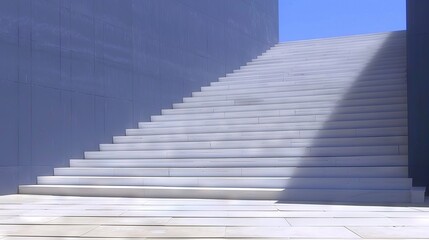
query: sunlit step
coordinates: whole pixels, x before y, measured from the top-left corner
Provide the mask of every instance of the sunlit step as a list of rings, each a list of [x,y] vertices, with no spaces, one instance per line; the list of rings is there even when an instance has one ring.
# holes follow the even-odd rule
[[[128,129],[126,131],[127,136],[142,135],[169,134],[205,133],[234,132],[275,131],[284,130],[302,130],[333,129],[354,129],[365,128],[388,127],[407,127],[407,119],[381,119],[379,120],[369,120],[347,121],[310,122],[296,123],[278,123],[250,124],[234,125],[230,126],[226,125],[220,126],[200,126],[161,128]]]
[[[406,44],[406,39],[405,35],[392,37],[385,35],[387,36],[381,36],[377,38],[362,38],[356,37],[356,39],[322,39],[314,39],[299,41],[293,41],[281,43],[276,44],[262,55],[270,55],[275,51],[289,52],[292,51],[300,53],[305,52],[308,50],[317,50],[323,52],[324,50],[329,51],[333,51],[337,48],[337,51],[348,51],[353,52],[353,50],[364,48],[369,50],[369,52],[373,52],[382,49],[387,49],[398,46],[402,47]]]
[[[266,88],[285,87],[293,87],[291,86],[300,87],[305,87],[309,85],[315,85],[316,83],[322,87],[334,85],[341,86],[341,85],[350,86],[373,86],[387,84],[396,84],[405,82],[404,78],[399,77],[397,78],[382,79],[375,81],[349,81],[351,82],[343,81],[339,82],[335,80],[331,80],[327,79],[322,82],[319,81],[318,84],[316,81],[312,82],[289,81],[271,82],[263,82],[250,84],[250,83],[243,86],[235,85],[231,85],[209,86],[201,87],[201,91],[229,90],[240,89]]]
[[[364,202],[372,203],[376,202],[393,203],[411,202],[411,190],[354,190],[332,189],[294,189],[272,188],[212,188],[182,187],[148,187],[126,186],[92,186],[70,185],[21,185],[18,190],[22,194],[34,194],[76,196],[115,197],[132,197],[155,198],[182,198],[205,199],[231,199],[254,200],[271,200],[294,201],[324,201],[347,202]]]
[[[398,95],[398,92],[402,92],[402,96],[406,96],[406,86],[402,87],[399,85],[392,86],[386,86],[384,91],[362,91],[359,89],[345,89],[347,88],[317,90],[305,91],[301,91],[289,92],[287,95],[283,92],[274,92],[270,93],[268,92],[243,94],[227,95],[196,96],[192,97],[193,101],[188,98],[183,99],[184,103],[193,102],[208,102],[212,101],[235,100],[236,103],[240,103],[243,105],[249,102],[256,101],[263,101],[262,99],[270,100],[273,98],[277,98],[294,100],[296,99],[305,100],[305,97],[309,97],[309,102],[316,97],[314,96],[319,96],[323,100],[324,97],[331,97],[335,96],[344,100],[348,99],[365,98],[365,96],[369,96],[367,98],[373,97],[378,95],[381,97],[387,96]]]
[[[391,66],[396,65],[402,69],[406,63],[406,58],[403,54],[399,53],[394,55],[378,58],[376,62],[371,56],[351,59],[350,56],[335,57],[323,56],[320,58],[311,58],[297,59],[294,57],[286,56],[252,62],[250,62],[226,76],[233,76],[236,71],[254,70],[259,69],[266,73],[268,69],[280,69],[280,68],[299,71],[304,70],[314,71],[316,69],[320,69],[324,71],[335,69],[336,67],[340,70],[345,68],[360,67],[360,70],[369,69],[382,69],[383,67],[387,70]]]
[[[253,124],[276,123],[316,122],[339,121],[367,120],[388,119],[398,119],[407,118],[407,114],[406,110],[401,112],[386,112],[341,114],[318,115],[296,116],[270,117],[254,117],[235,119],[223,119],[189,120],[161,122],[143,122],[139,123],[139,128],[148,128],[157,127],[161,128],[168,127],[181,127],[223,125],[230,125]]]
[[[108,159],[127,158],[131,159],[140,158],[211,158],[240,157],[244,158],[253,157],[296,157],[300,156],[319,157],[348,156],[364,156],[399,155],[408,155],[408,145],[397,145],[395,146],[372,146],[320,147],[303,147],[261,148],[248,148],[244,151],[243,149],[210,149],[162,150],[128,151],[109,151],[85,152],[85,158],[90,159]]]
[[[222,168],[79,168],[75,167],[69,168],[55,168],[54,172],[56,176],[117,176],[140,177],[214,177],[220,176],[225,177],[302,177],[321,178],[330,177],[339,178],[337,177],[348,178],[360,177],[367,178],[377,178],[382,176],[385,178],[407,178],[408,171],[407,167],[397,166],[391,166],[387,167],[273,167],[260,167],[254,168],[250,167]]]
[[[309,82],[320,82],[324,80],[329,80],[331,79],[341,81],[364,81],[385,79],[401,77],[405,77],[406,73],[402,72],[382,73],[351,72],[346,73],[326,74],[317,74],[307,75],[303,73],[299,73],[289,74],[283,73],[265,74],[259,75],[255,74],[251,76],[237,76],[223,77],[219,78],[217,82],[212,82],[211,85],[227,85],[255,83],[261,83],[263,79],[268,82],[275,81],[299,81],[300,83]]]
[[[271,59],[286,58],[290,61],[292,58],[298,61],[318,59],[322,60],[324,56],[327,60],[348,57],[347,59],[353,60],[358,59],[369,59],[372,57],[377,57],[377,59],[383,59],[389,57],[403,57],[406,53],[406,48],[398,43],[399,44],[392,45],[388,47],[384,47],[385,52],[375,55],[374,51],[370,50],[379,50],[367,46],[363,46],[360,48],[356,48],[349,51],[342,49],[329,48],[323,49],[315,49],[309,48],[305,50],[299,51],[286,50],[276,49],[272,49],[252,60],[252,62],[266,61]]]
[[[309,108],[303,109],[267,110],[256,111],[236,112],[227,112],[211,113],[172,115],[151,116],[152,121],[168,121],[187,120],[191,119],[195,120],[199,119],[226,119],[237,118],[260,117],[292,116],[315,115],[333,114],[360,113],[388,112],[397,111],[407,111],[407,104],[389,104],[387,105],[361,106],[336,107],[335,110],[331,108]]]
[[[163,149],[167,150],[180,149],[221,149],[240,148],[244,149],[251,148],[269,148],[273,147],[277,148],[282,147],[306,147],[329,146],[375,146],[398,145],[406,145],[408,142],[408,136],[397,136],[393,137],[378,137],[356,138],[329,138],[307,139],[296,139],[274,140],[251,140],[229,141],[210,141],[204,142],[200,141],[196,142],[177,142],[155,143],[138,143],[116,144],[100,144],[100,151],[125,151],[148,150],[159,150]]]
[[[345,90],[343,91],[353,90],[357,91],[358,90],[368,88],[373,88],[374,90],[367,92],[373,92],[379,89],[385,89],[386,86],[396,86],[400,85],[406,88],[406,82],[402,79],[396,79],[394,80],[379,81],[365,82],[366,81],[358,82],[354,82],[332,83],[306,84],[301,85],[293,84],[284,84],[278,83],[273,86],[263,86],[255,87],[249,86],[251,87],[243,89],[235,88],[231,88],[226,86],[222,87],[209,87],[203,88],[201,92],[197,94],[204,95],[231,95],[243,93],[247,91],[249,94],[258,93],[268,93],[283,92],[286,96],[289,92],[302,91],[312,91],[334,89],[340,88]],[[197,96],[196,93],[193,95]]]
[[[355,106],[374,106],[378,105],[399,104],[406,102],[406,97],[394,97],[390,98],[361,99],[338,100],[309,102],[303,100],[302,102],[282,103],[259,104],[255,105],[250,104],[236,105],[213,106],[187,107],[189,108],[181,107],[183,108],[165,109],[160,112],[164,115],[191,114],[211,113],[222,112],[245,112],[249,111],[272,110],[298,109],[317,108],[325,108],[329,107],[334,108],[338,106],[342,107]],[[250,103],[251,101],[247,102]]]
[[[260,71],[262,72],[254,71],[245,71],[228,74],[225,76],[232,76],[236,78],[239,77],[244,77],[267,76],[279,75],[283,74],[285,76],[299,76],[303,75],[308,76],[337,76],[343,74],[358,73],[370,75],[383,74],[402,73],[406,72],[406,68],[402,67],[390,68],[377,70],[375,69],[367,69],[363,67],[359,67],[352,69],[343,69],[339,66],[336,70],[314,71],[289,71],[282,69],[275,70],[269,71]]]
[[[302,40],[296,41],[280,42],[274,46],[288,47],[286,48],[295,47],[306,47],[311,45],[322,46],[326,46],[327,44],[331,44],[334,46],[338,46],[338,44],[363,44],[367,43],[372,44],[380,42],[386,42],[386,40],[395,41],[405,40],[406,35],[406,31],[397,31],[393,32],[388,32],[376,33],[357,35],[343,36],[326,38],[314,39]]]
[[[257,68],[264,69],[264,67],[279,66],[287,66],[300,68],[317,67],[325,66],[326,67],[332,67],[336,64],[340,64],[340,66],[354,65],[358,65],[367,64],[371,59],[372,61],[372,56],[353,58],[349,55],[345,55],[341,57],[331,58],[326,59],[324,58],[328,55],[324,55],[319,58],[314,58],[305,57],[307,58],[297,59],[296,57],[292,58],[286,54],[285,56],[263,61],[249,62],[245,65],[242,66],[238,69],[246,69]],[[401,51],[396,54],[376,59],[378,60],[374,64],[375,67],[386,65],[406,62],[406,58]],[[324,59],[327,61],[321,61],[321,59]]]
[[[276,48],[271,49],[251,61],[252,62],[267,61],[273,59],[284,58],[288,58],[289,61],[295,58],[298,62],[304,60],[323,59],[324,56],[328,59],[341,58],[347,57],[351,60],[360,59],[367,59],[372,57],[376,57],[380,59],[384,59],[391,56],[398,57],[403,57],[406,52],[406,48],[403,44],[402,47],[400,43],[381,48],[386,51],[377,55],[373,50],[380,50],[367,46],[362,46],[359,48],[352,48],[348,51],[344,49],[336,48],[332,48],[328,47],[324,49],[318,49],[310,47],[304,50],[298,51],[291,49],[288,50]]]
[[[392,39],[388,42],[383,42],[383,44],[380,40],[376,40],[357,42],[344,42],[319,43],[321,42],[305,43],[305,45],[303,41],[301,47],[291,42],[288,42],[287,45],[276,45],[272,47],[265,52],[258,56],[258,58],[263,57],[267,57],[275,55],[284,55],[291,54],[302,55],[306,54],[306,55],[311,57],[311,53],[318,54],[341,53],[353,55],[374,53],[378,51],[380,55],[384,55],[389,54],[390,50],[400,50],[404,49],[406,45],[406,41],[405,37]],[[368,51],[361,51],[366,50]]]
[[[403,72],[399,72],[378,74],[369,74],[362,72],[355,72],[351,73],[347,73],[310,75],[300,74],[299,73],[291,75],[288,75],[284,73],[279,73],[267,75],[242,76],[223,78],[219,78],[219,82],[213,82],[209,85],[213,86],[224,85],[238,85],[255,84],[271,82],[286,82],[309,83],[320,83],[326,80],[334,80],[338,82],[344,81],[347,82],[375,81],[382,79],[387,79],[398,78],[405,79],[407,73]]]
[[[372,60],[364,58],[351,60],[348,58],[340,59],[342,58],[328,59],[324,59],[327,61],[320,62],[316,59],[312,60],[308,59],[301,62],[297,61],[291,61],[289,56],[285,56],[283,60],[280,58],[276,61],[259,62],[259,64],[244,65],[232,73],[248,71],[251,72],[259,71],[263,72],[283,70],[287,70],[292,72],[305,70],[313,72],[318,71],[324,72],[329,71],[333,71],[333,66],[336,66],[338,71],[342,71],[354,69],[358,71],[364,69],[379,71],[397,67],[401,68],[405,67],[407,58],[398,52],[398,56],[392,56],[388,58],[377,61],[377,63],[368,66],[368,62]]]
[[[397,84],[395,85],[375,86],[371,86],[353,87],[347,88],[339,86],[340,87],[334,87],[323,89],[294,89],[292,86],[289,90],[279,91],[260,89],[250,90],[246,94],[246,91],[238,90],[230,90],[207,92],[193,92],[192,96],[196,97],[200,97],[227,96],[230,98],[234,96],[243,96],[243,98],[249,98],[257,96],[261,96],[262,93],[270,97],[277,96],[299,96],[320,95],[341,94],[345,95],[349,93],[370,92],[378,92],[391,91],[406,90],[406,84]]]
[[[38,178],[38,184],[47,185],[97,185],[120,186],[155,186],[178,187],[211,187],[234,188],[260,188],[311,189],[359,189],[381,189],[385,190],[402,189],[411,189],[412,180],[407,178],[308,178],[286,177],[102,177],[80,176],[44,176]]]
[[[232,74],[229,76],[219,78],[219,82],[226,82],[231,83],[235,82],[238,83],[242,80],[249,80],[257,78],[265,78],[267,79],[277,77],[288,77],[289,79],[294,78],[299,78],[303,79],[310,78],[316,79],[319,78],[340,77],[355,76],[378,77],[393,75],[404,74],[403,70],[398,71],[387,69],[390,71],[384,72],[375,72],[355,71],[351,71],[339,72],[335,71],[327,73],[311,73],[299,72],[293,73],[281,72],[265,73],[261,74],[255,73],[245,75],[241,74]]]
[[[353,167],[357,166],[364,167],[399,166],[408,166],[408,157],[404,155],[387,155],[385,156],[366,156],[330,157],[308,157],[304,156],[298,157],[266,158],[220,158],[180,159],[107,159],[70,159],[70,167],[83,167],[132,168],[136,167],[141,168],[155,168],[174,167],[179,168],[188,167],[209,167],[213,168],[228,167],[308,167]]]
[[[231,132],[227,133],[223,132],[219,133],[198,133],[176,134],[161,134],[151,135],[129,136],[115,136],[113,142],[116,143],[129,143],[152,142],[168,142],[191,141],[214,141],[237,140],[273,139],[287,139],[291,138],[295,139],[318,138],[338,138],[361,137],[371,137],[394,136],[407,136],[408,132],[407,127],[380,127],[378,128],[373,127],[369,128],[349,129],[335,129],[327,130],[329,129],[309,130],[290,130],[268,131]]]
[[[334,94],[333,95],[311,96],[282,97],[262,98],[254,97],[256,98],[222,100],[204,101],[195,101],[173,104],[173,109],[181,109],[209,107],[243,106],[245,107],[250,106],[265,106],[278,104],[305,103],[314,103],[312,104],[335,102],[339,105],[346,105],[342,103],[349,103],[363,101],[377,101],[376,104],[391,99],[406,98],[407,94],[403,91],[390,91],[383,94],[374,93],[352,94],[346,96],[342,96]]]
[[[391,97],[406,97],[407,94],[404,88],[400,90],[396,90],[381,92],[362,92],[343,94],[334,93],[330,94],[315,95],[293,96],[287,96],[280,94],[271,94],[270,96],[262,97],[268,94],[256,94],[249,96],[238,95],[232,96],[221,96],[199,97],[183,98],[183,103],[172,104],[173,106],[185,103],[210,104],[215,104],[213,105],[229,102],[233,102],[237,105],[244,105],[260,103],[293,102],[301,102],[306,100],[313,102],[337,99],[345,100],[352,99],[369,99]]]
[[[401,72],[406,72],[405,61],[400,61],[402,62],[391,63],[387,65],[385,64],[367,66],[366,64],[349,64],[338,62],[335,69],[330,68],[326,66],[310,65],[280,66],[276,66],[273,64],[268,65],[263,68],[253,68],[239,69],[234,71],[230,76],[243,75],[262,75],[266,73],[284,73],[290,75],[298,73],[313,74],[323,74],[334,73],[351,72],[355,72],[378,73]]]

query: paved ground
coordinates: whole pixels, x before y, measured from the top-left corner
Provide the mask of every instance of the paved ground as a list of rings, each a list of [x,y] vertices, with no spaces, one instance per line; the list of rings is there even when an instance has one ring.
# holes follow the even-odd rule
[[[251,238],[303,239],[429,239],[429,204],[421,206],[371,206],[279,203],[271,201],[195,200],[166,199],[64,197],[18,195],[0,196],[0,240],[23,239],[27,240],[40,239],[122,239],[169,239],[173,238],[192,239],[247,239]]]

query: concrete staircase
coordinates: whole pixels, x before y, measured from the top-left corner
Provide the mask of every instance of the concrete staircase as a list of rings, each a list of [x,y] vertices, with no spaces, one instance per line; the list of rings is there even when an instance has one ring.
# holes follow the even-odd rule
[[[101,144],[98,152],[85,152],[85,159],[71,159],[69,168],[56,168],[54,176],[43,176],[38,178],[38,185],[20,186],[20,193],[29,194],[171,198],[263,199],[287,201],[385,202],[423,202],[424,189],[413,189],[407,166],[406,44],[405,31],[335,38],[280,43],[246,65],[186,98],[180,103],[174,104],[172,109],[162,110],[162,115],[152,117],[152,122],[139,123],[139,129],[127,129],[126,136],[114,137],[113,144]]]

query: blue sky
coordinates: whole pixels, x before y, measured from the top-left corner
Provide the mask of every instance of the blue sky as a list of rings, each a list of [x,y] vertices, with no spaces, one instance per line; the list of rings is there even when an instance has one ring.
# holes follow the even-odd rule
[[[406,28],[406,0],[279,0],[279,12],[280,42],[295,40],[318,38],[378,32],[398,30],[402,30]]]

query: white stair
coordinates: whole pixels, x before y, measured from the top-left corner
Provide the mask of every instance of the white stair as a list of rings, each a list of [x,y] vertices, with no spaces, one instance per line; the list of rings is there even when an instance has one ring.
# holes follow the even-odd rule
[[[112,144],[100,144],[100,151],[85,152],[85,159],[71,159],[69,168],[56,168],[53,176],[40,176],[37,185],[20,186],[20,193],[35,194],[170,198],[260,199],[287,201],[388,202],[416,202],[423,201],[424,190],[413,188],[408,173],[407,105],[406,82],[405,32],[384,33],[283,43],[278,44],[246,65],[186,98],[171,109],[162,110],[162,116],[152,116],[151,122],[139,123],[139,129],[126,129],[126,136],[115,136]]]

